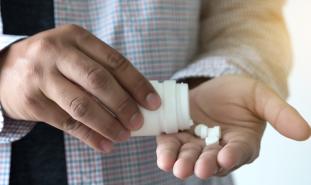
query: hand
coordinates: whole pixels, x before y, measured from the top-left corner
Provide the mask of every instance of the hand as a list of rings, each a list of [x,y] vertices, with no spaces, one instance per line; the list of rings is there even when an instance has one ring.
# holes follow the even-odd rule
[[[281,134],[289,138],[297,140],[307,140],[310,136],[310,127],[297,111],[280,98],[271,90],[259,82],[245,77],[231,76],[222,76],[206,82],[190,91],[191,116],[196,123],[208,123],[209,126],[220,125],[222,132],[222,139],[219,145],[206,146],[202,140],[194,136],[191,131],[168,135],[162,135],[157,138],[157,160],[159,168],[165,171],[173,171],[174,175],[179,178],[184,179],[194,173],[197,177],[204,179],[214,175],[223,176],[242,165],[252,162],[259,154],[260,143],[265,127],[265,121],[270,122],[275,129]]]
[[[12,118],[17,119],[47,122],[53,126],[62,130],[81,140],[95,149],[101,151],[112,151],[112,141],[124,141],[130,136],[129,130],[135,130],[142,126],[143,119],[137,104],[151,110],[159,107],[160,99],[151,85],[131,64],[128,60],[113,49],[82,28],[72,25],[67,25],[58,28],[46,31],[12,45],[0,56],[1,64],[0,89],[1,103],[7,115]]]

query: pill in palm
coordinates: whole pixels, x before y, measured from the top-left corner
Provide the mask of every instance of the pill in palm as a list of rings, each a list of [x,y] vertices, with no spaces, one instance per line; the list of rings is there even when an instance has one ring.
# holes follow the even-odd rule
[[[204,138],[208,137],[208,130],[209,128],[204,124],[198,124],[194,129],[194,131],[195,135],[201,138],[202,139],[206,139]]]
[[[206,137],[205,140],[205,144],[208,145],[219,144],[219,138],[214,136],[208,136],[210,137]]]
[[[218,138],[222,137],[221,136],[221,134],[220,127],[218,126],[216,126],[212,128],[208,128],[208,137],[214,136]]]
[[[202,139],[206,139],[205,140],[206,145],[218,144],[221,137],[221,131],[219,126],[216,126],[212,128],[209,128],[207,125],[203,124],[198,124],[194,129],[194,134]]]

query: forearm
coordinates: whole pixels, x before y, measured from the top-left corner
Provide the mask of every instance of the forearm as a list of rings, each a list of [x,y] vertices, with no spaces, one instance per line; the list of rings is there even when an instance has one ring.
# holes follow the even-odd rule
[[[245,1],[241,0],[234,0],[230,1],[220,0],[212,0],[203,2],[200,43],[200,49],[199,53],[201,58],[212,57],[221,57],[229,64],[234,66],[240,69],[242,73],[253,77],[262,81],[271,87],[284,97],[287,95],[287,78],[291,64],[291,52],[288,34],[283,21],[282,12],[283,0],[268,1],[254,0]]]

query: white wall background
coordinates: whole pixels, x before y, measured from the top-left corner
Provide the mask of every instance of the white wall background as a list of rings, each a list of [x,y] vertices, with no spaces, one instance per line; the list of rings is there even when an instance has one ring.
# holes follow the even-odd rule
[[[234,173],[236,185],[311,185],[311,139],[305,142],[298,142],[292,141],[281,136],[269,126],[266,131],[263,140],[261,153],[258,159],[253,163],[239,169]],[[294,53],[294,67],[290,77],[290,94],[289,103],[295,107],[306,119],[311,124],[311,0],[289,0],[285,8],[285,16],[291,37]]]

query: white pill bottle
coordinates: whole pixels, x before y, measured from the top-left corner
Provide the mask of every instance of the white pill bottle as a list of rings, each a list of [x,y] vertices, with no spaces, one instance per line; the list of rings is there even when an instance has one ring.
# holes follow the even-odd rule
[[[151,83],[160,96],[161,98],[161,106],[157,110],[153,111],[147,110],[141,107],[140,108],[144,118],[144,122],[142,127],[139,130],[131,132],[131,136],[156,136],[162,133],[170,134],[171,133],[176,133],[179,131],[190,129],[194,122],[191,120],[189,108],[189,93],[188,84],[180,83],[175,83],[177,81],[169,80],[161,82],[157,81],[151,81]]]

